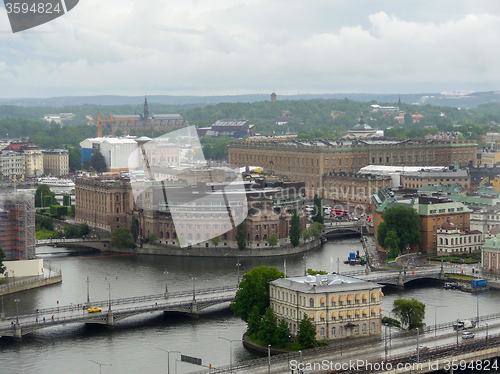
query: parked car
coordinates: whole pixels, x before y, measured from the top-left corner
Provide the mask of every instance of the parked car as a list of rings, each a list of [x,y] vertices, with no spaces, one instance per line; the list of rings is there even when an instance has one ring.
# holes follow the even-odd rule
[[[462,339],[472,339],[476,336],[471,332],[463,332],[462,337]]]

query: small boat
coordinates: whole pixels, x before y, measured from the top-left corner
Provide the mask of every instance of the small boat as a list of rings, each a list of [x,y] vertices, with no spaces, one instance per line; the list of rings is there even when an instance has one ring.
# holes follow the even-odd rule
[[[452,289],[460,289],[460,284],[455,282],[448,282],[444,284],[444,289],[448,290]]]

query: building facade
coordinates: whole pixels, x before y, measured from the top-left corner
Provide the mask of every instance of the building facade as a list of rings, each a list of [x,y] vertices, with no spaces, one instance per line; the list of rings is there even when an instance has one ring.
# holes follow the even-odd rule
[[[44,175],[61,176],[65,176],[69,174],[69,155],[68,150],[64,149],[53,149],[49,150],[43,150]]]
[[[130,184],[127,179],[113,178],[88,178],[84,177],[75,179],[75,220],[81,223],[85,223],[93,227],[97,227],[109,230],[114,230],[121,227],[130,228],[130,214],[134,206],[134,200]]]
[[[378,191],[372,198],[373,205],[372,210],[374,225],[375,238],[377,238],[378,232],[378,227],[383,220],[382,216],[388,208],[402,205],[416,210],[421,219],[420,228],[422,236],[422,241],[420,245],[410,249],[411,251],[416,252],[421,251],[427,253],[437,251],[437,235],[442,225],[449,221],[455,225],[461,231],[470,230],[470,214],[471,210],[462,203],[453,201],[445,197],[432,197],[407,194],[402,196],[398,196],[388,189]],[[385,250],[380,246],[377,241],[377,248],[380,250]]]
[[[19,180],[25,178],[25,156],[20,153],[12,151],[0,151],[0,180],[3,182],[8,182],[14,180]]]
[[[228,147],[230,164],[242,167],[251,165],[260,166],[292,181],[305,181],[308,196],[312,196],[316,193],[324,197],[323,174],[342,171],[355,172],[368,165],[414,165],[447,166],[451,163],[457,163],[464,168],[469,162],[476,163],[477,144],[462,142],[452,142],[440,140],[425,141],[409,140],[408,141],[382,139],[363,140],[359,139],[339,141],[331,140],[295,140],[253,143],[247,142],[231,142]]]
[[[136,222],[139,237],[147,238],[153,233],[158,239],[159,244],[179,246],[178,235],[183,234],[188,245],[197,245],[203,247],[217,246],[210,241],[220,231],[221,246],[236,247],[236,229],[232,229],[229,221],[222,227],[218,227],[217,215],[228,213],[227,207],[216,204],[208,214],[199,214],[196,220],[175,226],[171,208],[176,210],[170,198],[165,203],[165,195],[183,199],[187,202],[199,199],[204,193],[222,191],[226,184],[200,182],[194,185],[187,185],[180,182],[163,185],[154,186],[140,194],[135,201],[129,178],[103,177],[96,178],[76,178],[75,183],[75,220],[93,227],[98,227],[112,231],[121,227],[130,227],[133,218]],[[302,228],[306,228],[306,216],[303,210],[304,196],[304,183],[289,183],[277,182],[273,184],[260,185],[245,183],[248,214],[245,220],[247,235],[247,248],[262,248],[271,247],[268,240],[271,235],[276,234],[278,241],[277,246],[289,245],[290,219],[295,208],[300,218]],[[196,207],[186,206],[186,214],[199,212]]]
[[[407,188],[412,188],[416,189],[430,185],[442,185],[459,184],[463,191],[470,192],[470,177],[467,170],[452,170],[444,169],[440,171],[433,170],[425,171],[420,171],[409,173],[401,174],[401,186]]]
[[[359,337],[380,334],[381,330],[381,302],[383,295],[381,285],[333,273],[334,274],[281,278],[270,282],[270,304],[278,320],[286,320],[292,335],[297,336],[299,323],[305,314],[315,326],[317,340],[328,340],[349,337]]]
[[[500,272],[500,234],[497,234],[496,236],[486,241],[483,245],[481,251],[482,262],[482,266],[485,271],[492,272],[496,272],[496,273]]]
[[[14,151],[23,154],[25,158],[25,178],[32,178],[41,177],[44,173],[43,157],[43,153],[41,149],[35,144],[30,142],[19,142],[10,144],[3,150],[10,151]]]
[[[481,250],[481,247],[483,243],[482,233],[477,230],[459,230],[456,225],[448,221],[441,225],[441,227],[437,232],[437,256],[451,256],[459,254],[476,252]]]
[[[390,188],[392,183],[392,176],[385,175],[381,175],[354,173],[341,172],[337,173],[324,174],[324,183],[325,192],[324,197],[331,200],[335,200],[336,203],[354,205],[361,205],[368,208],[370,204],[370,196],[375,193],[380,189]]]

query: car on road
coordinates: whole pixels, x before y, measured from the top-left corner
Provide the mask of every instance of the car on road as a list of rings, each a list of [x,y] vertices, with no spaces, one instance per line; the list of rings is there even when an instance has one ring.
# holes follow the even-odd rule
[[[429,350],[430,349],[426,346],[420,345],[419,347],[419,351],[421,352],[425,352]]]
[[[462,339],[473,339],[475,337],[473,333],[471,332],[463,332],[462,337]]]
[[[88,309],[88,313],[92,313],[101,312],[102,310],[101,308],[93,307]]]

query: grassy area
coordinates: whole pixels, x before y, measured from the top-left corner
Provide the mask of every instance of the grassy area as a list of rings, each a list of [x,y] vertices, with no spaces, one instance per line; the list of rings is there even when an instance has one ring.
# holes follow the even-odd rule
[[[36,231],[36,239],[41,240],[47,239],[50,237],[54,237],[55,234],[54,231],[43,229]]]
[[[466,280],[470,280],[479,279],[476,277],[465,275],[458,274],[446,273],[445,276],[450,279],[457,279]]]

